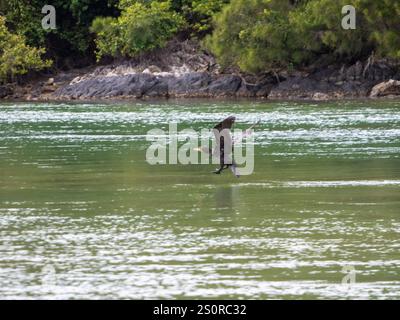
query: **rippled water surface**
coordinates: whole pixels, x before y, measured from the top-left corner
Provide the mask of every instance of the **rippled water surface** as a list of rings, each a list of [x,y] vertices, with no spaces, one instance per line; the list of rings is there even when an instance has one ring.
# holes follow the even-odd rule
[[[250,102],[185,102],[114,104],[0,104],[0,298],[87,298],[91,299],[206,298],[292,298],[296,299],[363,298],[400,299],[400,102],[278,103]],[[145,136],[148,130],[155,128],[168,129],[168,122],[178,122],[178,130],[208,128],[229,114],[237,117],[236,128],[245,128],[260,119],[255,135],[255,170],[253,174],[236,179],[228,171],[219,176],[211,174],[214,165],[176,165],[150,166],[145,160],[146,149],[150,145]]]

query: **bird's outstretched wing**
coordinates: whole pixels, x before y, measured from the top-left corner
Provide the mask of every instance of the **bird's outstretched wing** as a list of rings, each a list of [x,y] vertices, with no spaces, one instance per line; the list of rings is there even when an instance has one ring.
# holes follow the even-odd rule
[[[258,121],[247,129],[238,137],[235,136],[233,139],[234,144],[235,143],[252,135],[253,132],[252,129],[257,126],[260,122],[260,120],[258,120]]]

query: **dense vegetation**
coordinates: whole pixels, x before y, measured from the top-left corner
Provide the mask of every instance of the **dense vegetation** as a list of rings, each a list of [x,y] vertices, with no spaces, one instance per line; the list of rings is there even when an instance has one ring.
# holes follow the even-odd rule
[[[29,70],[38,70],[50,66],[51,62],[50,60],[43,61],[40,55],[44,53],[44,49],[31,47],[26,44],[25,38],[21,35],[11,34],[5,26],[5,18],[0,15],[0,83],[8,80],[12,81],[14,76],[21,74],[25,74]]]
[[[98,16],[116,16],[120,13],[116,5],[119,0],[54,0],[50,1],[44,0],[0,0],[0,14],[4,15],[7,21],[7,25],[10,31],[25,36],[28,45],[39,47],[45,47],[48,56],[53,59],[57,67],[68,67],[73,66],[73,62],[80,60],[94,51],[93,41],[93,37],[90,32],[89,28],[94,18]],[[43,5],[50,4],[54,6],[56,10],[56,29],[43,30],[41,23],[42,19],[45,15],[41,12]]]
[[[165,45],[167,41],[173,37],[184,25],[183,17],[177,13],[171,10],[171,6],[169,2],[160,2],[154,1],[147,5],[139,2],[136,2],[131,5],[127,5],[125,1],[121,1],[121,6],[122,12],[119,18],[102,17],[96,18],[93,22],[91,30],[97,34],[96,44],[97,46],[97,54],[99,58],[105,55],[118,56],[120,55],[133,57],[139,54]]]
[[[355,0],[351,1],[357,12],[357,24],[355,30],[344,30],[341,26],[342,15],[341,8],[345,5],[349,4],[349,0],[340,0],[334,1],[326,0],[290,1],[280,0],[233,0],[214,18],[216,29],[207,40],[207,45],[216,55],[224,66],[234,64],[247,71],[257,72],[273,67],[283,67],[303,65],[308,65],[323,55],[326,59],[335,60],[354,60],[370,55],[374,50],[377,55],[400,58],[400,2],[393,0],[376,1],[372,0]]]
[[[91,63],[104,57],[133,57],[163,46],[174,37],[198,39],[211,51],[223,66],[236,66],[245,71],[258,72],[278,67],[287,68],[310,65],[322,57],[327,61],[351,61],[368,57],[373,53],[380,56],[400,58],[400,2],[396,0],[336,0],[137,0],[54,0],[50,3],[55,6],[57,14],[57,30],[43,30],[41,26],[41,8],[49,1],[31,0],[0,0],[1,31],[0,64],[0,78],[11,77],[30,69],[39,69],[49,65],[45,58],[52,59],[55,67],[69,67]],[[344,30],[341,26],[342,15],[341,7],[351,3],[357,11],[357,25],[355,30]],[[10,48],[7,37],[18,43],[19,50],[14,48],[15,63],[9,66]]]
[[[144,52],[157,48],[162,47],[174,36],[178,33],[182,34],[186,37],[202,37],[212,30],[212,18],[216,13],[220,11],[224,4],[228,4],[228,0],[177,0],[167,1],[155,0],[151,1],[141,0],[120,0],[118,7],[121,11],[119,18],[105,17],[98,17],[93,21],[91,29],[96,35],[97,55],[98,58],[108,55],[115,57],[120,56],[127,56],[132,57]]]

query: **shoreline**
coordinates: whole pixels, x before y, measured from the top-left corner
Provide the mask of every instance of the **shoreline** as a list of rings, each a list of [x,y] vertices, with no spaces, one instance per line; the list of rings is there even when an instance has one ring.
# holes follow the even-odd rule
[[[364,102],[368,103],[373,102],[400,102],[400,96],[386,96],[377,98],[365,97],[355,97],[335,98],[324,100],[300,99],[287,99],[283,98],[279,99],[257,98],[251,97],[207,97],[201,98],[197,97],[189,98],[191,97],[171,98],[150,98],[128,99],[112,98],[114,99],[101,99],[79,100],[70,99],[64,100],[57,99],[51,100],[49,99],[45,100],[7,99],[0,99],[0,104],[19,103],[25,103],[40,104],[44,103],[55,104],[88,104],[92,105],[99,104],[112,105],[116,104],[137,103],[149,103],[162,104],[164,103],[169,104],[173,103],[180,104],[186,103],[191,104],[198,103],[211,102],[240,103],[244,102],[265,103],[283,103],[287,102],[294,103],[319,104],[325,104],[341,102]]]
[[[264,83],[248,84],[242,76],[235,74],[215,74],[200,72],[193,72],[175,76],[160,76],[156,74],[140,73],[106,76],[99,76],[75,82],[76,77],[71,80],[58,81],[57,76],[49,77],[44,77],[39,80],[32,81],[25,85],[5,85],[6,94],[0,97],[0,101],[43,102],[72,101],[83,102],[113,102],[166,100],[213,100],[217,101],[230,99],[235,101],[242,100],[267,101],[327,101],[392,99],[400,98],[400,82],[397,77],[378,80],[369,80],[365,79],[335,82],[309,77],[289,77],[278,83],[270,76],[264,77]],[[82,75],[87,77],[87,72]]]
[[[250,99],[262,101],[334,101],[349,99],[376,99],[386,98],[391,99],[400,97],[400,61],[385,59],[377,59],[371,55],[366,61],[360,61],[347,65],[343,63],[329,64],[321,62],[303,70],[272,70],[259,74],[245,74],[236,69],[223,69],[209,53],[202,51],[198,44],[185,42],[181,43],[172,42],[170,45],[154,53],[135,59],[117,61],[104,65],[93,65],[88,67],[59,72],[55,74],[38,76],[21,85],[12,84],[0,85],[0,101],[79,101],[83,102],[94,101],[100,102],[111,101],[139,101],[179,99],[211,99],[215,100],[234,99]]]
[[[314,102],[345,101],[363,100],[367,101],[380,100],[393,100],[400,99],[400,81],[393,79],[378,81],[356,81],[342,82],[347,89],[339,88],[331,83],[323,83],[329,90],[319,90],[307,84],[308,79],[299,79],[293,84],[294,88],[290,87],[290,79],[277,84],[268,84],[258,89],[266,94],[258,95],[256,90],[252,91],[244,88],[247,84],[242,80],[238,80],[234,91],[229,85],[229,78],[241,79],[236,75],[224,75],[200,87],[195,84],[191,87],[184,82],[180,86],[181,78],[164,78],[165,82],[160,84],[159,77],[151,75],[145,75],[150,82],[155,80],[156,84],[149,85],[150,91],[143,91],[142,87],[147,85],[142,83],[132,85],[132,78],[142,78],[142,74],[106,77],[93,80],[96,82],[84,81],[76,85],[69,82],[61,84],[54,84],[54,78],[46,78],[38,81],[33,85],[31,81],[28,85],[16,86],[4,97],[0,97],[0,102],[78,102],[109,103],[135,101],[139,102],[160,101],[194,101],[198,100],[205,101],[209,100],[218,101],[239,101],[243,100],[279,102],[284,101]],[[222,87],[228,77],[228,89],[220,88],[208,89],[219,82]],[[172,80],[175,84],[175,91],[170,95],[168,82]],[[36,94],[32,94],[32,86],[35,86]],[[299,88],[304,82],[307,88]],[[49,89],[49,79],[52,87]],[[153,88],[159,86],[160,90]],[[186,74],[190,77],[194,74]]]

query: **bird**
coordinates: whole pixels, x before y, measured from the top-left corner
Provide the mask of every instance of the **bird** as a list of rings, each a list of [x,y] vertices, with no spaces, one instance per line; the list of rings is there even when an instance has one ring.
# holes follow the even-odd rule
[[[229,117],[220,122],[216,125],[213,128],[214,135],[216,140],[216,145],[213,151],[210,147],[203,146],[193,149],[210,155],[213,157],[219,158],[220,167],[212,172],[216,174],[220,174],[224,170],[230,168],[235,177],[239,178],[236,168],[237,168],[236,164],[233,158],[229,159],[232,154],[234,144],[234,140],[230,132],[231,129],[237,118],[233,116],[229,116]],[[253,128],[259,123],[259,121],[253,125],[245,131],[243,137],[248,136]],[[221,132],[226,129],[228,130],[221,134]],[[230,152],[226,149],[231,147]]]
[[[233,148],[233,143],[232,136],[230,131],[236,119],[234,116],[230,116],[219,123],[213,128],[213,132],[215,136],[216,140],[216,148],[217,152],[217,156],[219,155],[220,164],[220,168],[214,171],[215,174],[219,174],[225,169],[230,168],[235,176],[240,177],[236,173],[236,165],[233,159],[234,158],[230,159],[230,155],[232,154]],[[224,133],[223,131],[227,129]]]

